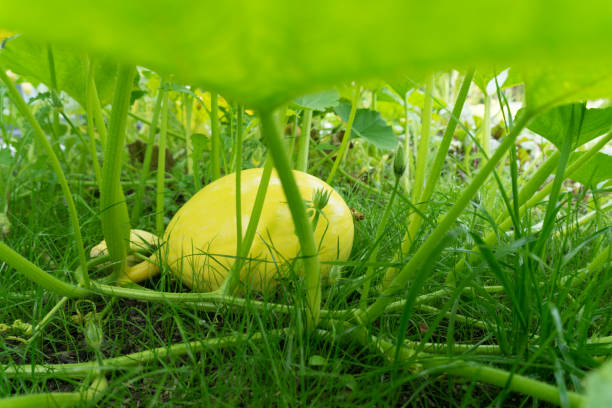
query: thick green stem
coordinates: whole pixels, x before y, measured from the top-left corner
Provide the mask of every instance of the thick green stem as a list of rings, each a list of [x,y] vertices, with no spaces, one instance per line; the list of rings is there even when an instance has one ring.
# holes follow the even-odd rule
[[[218,96],[215,92],[211,92],[211,110],[210,114],[211,124],[211,137],[212,141],[211,162],[211,176],[210,180],[211,182],[219,178],[221,174],[221,141],[219,129],[218,108]]]
[[[433,109],[433,92],[434,80],[433,75],[430,74],[426,79],[425,88],[424,103],[421,120],[421,135],[418,147],[414,182],[411,195],[412,201],[418,204],[420,203],[421,193],[424,187],[424,182],[427,166],[427,162],[430,145],[429,141],[431,132],[431,125]]]
[[[95,361],[79,363],[39,365],[30,364],[13,366],[3,366],[3,374],[10,377],[21,376],[31,376],[50,375],[65,378],[82,378],[97,370],[104,372],[126,369],[132,367],[137,367],[166,358],[175,358],[186,354],[190,351],[196,353],[205,350],[216,350],[227,346],[238,345],[246,341],[261,341],[263,337],[262,333],[258,332],[250,335],[240,334],[212,338],[185,343],[181,343],[129,354],[103,360],[100,365]],[[265,336],[274,336],[286,334],[288,329],[269,330]]]
[[[313,109],[305,109],[303,113],[301,133],[299,138],[298,147],[297,159],[295,169],[307,173],[308,165],[310,135],[312,121]]]
[[[193,97],[189,94],[184,94],[183,96],[185,117],[185,140],[186,144],[187,166],[187,171],[188,175],[193,175],[193,159],[192,154],[193,150],[193,146],[191,137],[192,133],[192,121],[193,101]]]
[[[358,85],[356,85],[354,92],[351,109],[343,138],[335,160],[329,175],[326,182],[331,185],[337,170],[340,164],[344,159],[348,150],[348,148],[351,136],[352,128],[360,98],[361,93]]]
[[[290,165],[288,156],[280,130],[272,112],[261,112],[261,119],[262,130],[279,176],[293,220],[296,234],[300,243],[302,256],[305,272],[307,319],[307,325],[310,330],[314,329],[319,319],[321,296],[320,265],[314,235],[306,210],[304,200],[301,196]]]
[[[60,296],[64,296],[74,298],[84,297],[92,294],[89,290],[69,284],[55,277],[44,271],[34,264],[13,250],[0,240],[0,258],[9,265],[40,286]]]
[[[0,66],[0,81],[4,82],[10,97],[13,102],[32,128],[34,135],[40,146],[42,146],[46,153],[51,166],[57,177],[66,201],[76,243],[79,262],[81,268],[78,277],[80,284],[89,288],[89,277],[87,271],[87,266],[85,252],[77,213],[74,201],[65,176],[58,159],[50,143],[44,134],[42,129],[29,108],[8,76],[4,67]]]
[[[241,185],[242,155],[243,120],[244,110],[244,105],[239,105],[237,113],[237,117],[235,145],[236,147],[235,154],[236,192],[235,207],[236,205],[236,254],[241,255],[242,239],[242,225],[241,202],[241,193],[242,195]]]
[[[0,408],[40,408],[71,407],[81,405],[86,403],[87,399],[84,393],[76,392],[50,392],[46,393],[34,394],[16,396],[0,399]]]
[[[168,123],[169,108],[169,98],[168,91],[163,91],[162,117],[161,126],[158,144],[158,158],[156,192],[156,232],[159,237],[163,236],[164,228],[164,215],[165,211],[164,206],[164,199],[165,187],[164,183],[165,173],[165,159]]]
[[[133,225],[138,225],[142,210],[142,203],[147,179],[148,179],[154,144],[158,121],[162,103],[162,99],[165,92],[162,88],[164,83],[164,79],[163,76],[160,80],[160,88],[158,92],[153,110],[153,116],[151,121],[149,124],[149,133],[143,162],[143,166],[141,170],[136,192],[136,196],[131,218]]]
[[[125,146],[125,132],[133,81],[136,70],[134,66],[119,66],[118,75],[114,93],[113,106],[109,128],[109,133],[104,155],[103,177],[100,197],[102,229],[111,259],[114,266],[113,278],[124,278],[127,268],[127,254],[130,226],[128,211],[120,180],[122,159]]]
[[[59,121],[59,113],[56,108],[56,104],[59,100],[59,94],[53,52],[52,47],[49,43],[47,46],[47,56],[50,79],[50,87],[53,107],[52,122],[52,127],[53,133],[56,138],[59,138],[60,134]]]
[[[358,313],[357,318],[363,322],[368,322],[378,317],[393,299],[393,295],[405,288],[408,283],[418,272],[423,263],[432,253],[463,211],[469,204],[472,198],[493,171],[497,163],[514,142],[531,117],[530,113],[525,112],[515,123],[511,131],[490,159],[475,176],[470,184],[465,188],[464,192],[441,220],[431,234],[407,264],[401,270],[397,276],[384,291],[375,303],[371,305],[365,313]]]

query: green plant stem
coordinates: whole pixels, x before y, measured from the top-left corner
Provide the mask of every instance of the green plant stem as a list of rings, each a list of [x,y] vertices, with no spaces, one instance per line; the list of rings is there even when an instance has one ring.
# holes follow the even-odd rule
[[[129,108],[133,81],[136,70],[134,66],[119,66],[118,75],[114,92],[113,107],[110,121],[108,138],[104,154],[104,163],[102,175],[102,188],[100,193],[101,219],[104,236],[112,262],[114,266],[113,278],[124,278],[127,268],[127,262],[126,257],[129,240],[130,223],[127,207],[120,180],[123,152],[125,145],[125,135],[127,115]]]
[[[41,331],[41,330],[62,307],[66,303],[69,298],[65,296],[60,299],[52,309],[33,327],[31,337],[27,341],[27,343],[31,343],[37,336]]]
[[[262,212],[269,183],[273,167],[271,158],[268,156],[265,162],[261,178],[256,195],[255,201],[252,208],[247,229],[241,240],[241,252],[237,252],[238,255],[229,273],[224,281],[218,291],[224,295],[228,295],[232,293],[237,284],[240,280],[240,274],[244,260],[248,259],[248,255],[255,237],[260,217]],[[242,235],[242,227],[237,233],[237,237]],[[238,192],[236,195],[239,196]]]
[[[91,85],[92,98],[93,102],[93,109],[94,119],[100,140],[101,146],[104,152],[106,148],[107,138],[107,129],[106,124],[104,120],[103,112],[100,101],[95,80]]]
[[[382,236],[389,218],[394,200],[397,193],[401,177],[395,177],[395,182],[390,199],[389,199],[385,208],[381,219],[378,224],[375,236],[374,245],[370,250],[371,252],[367,262],[373,264],[376,260],[381,242]],[[364,283],[362,287],[360,299],[360,308],[365,311],[367,305],[370,288],[374,273],[374,266],[371,265],[367,268]]]
[[[242,246],[242,225],[241,202],[241,197],[242,193],[241,186],[242,156],[243,119],[244,111],[244,105],[239,105],[237,112],[236,137],[235,140],[236,145],[235,154],[236,192],[235,206],[236,208],[236,254],[240,255]]]
[[[193,100],[192,96],[188,94],[183,95],[185,118],[185,139],[186,145],[187,167],[187,171],[188,175],[193,175],[193,159],[192,154],[193,150],[193,146],[191,138],[192,132],[192,122]]]
[[[149,124],[149,133],[142,167],[136,190],[136,194],[131,219],[133,224],[138,226],[142,210],[142,203],[147,179],[148,179],[154,144],[155,144],[155,137],[157,129],[157,125],[161,108],[163,96],[166,92],[162,89],[164,82],[163,76],[160,80],[160,85],[153,110],[153,115],[152,120]]]
[[[360,88],[358,85],[356,85],[354,91],[352,103],[348,121],[342,141],[335,160],[329,175],[326,182],[331,185],[340,164],[344,159],[348,150],[348,148],[351,136],[352,128],[361,95]]]
[[[305,277],[307,317],[307,326],[309,330],[313,330],[319,319],[321,297],[320,266],[316,245],[312,228],[306,212],[304,201],[300,193],[290,166],[289,159],[280,130],[272,112],[266,111],[260,113],[262,130],[266,140],[286,197],[301,248],[302,260],[304,265]]]
[[[0,66],[0,79],[6,86],[11,99],[19,111],[31,126],[34,135],[39,144],[46,152],[51,166],[56,174],[66,202],[77,248],[77,252],[81,268],[80,273],[77,277],[81,286],[89,287],[89,276],[87,270],[87,265],[84,247],[77,213],[73,197],[60,163],[50,143],[44,134],[42,129],[29,108],[8,76],[4,67]]]
[[[467,96],[474,74],[474,69],[471,69],[465,76],[444,133],[425,186],[420,198],[418,200],[421,204],[420,210],[423,214],[427,209],[428,203],[434,191],[440,176],[442,172],[442,168],[445,160],[465,103]],[[395,255],[394,262],[402,259],[409,251],[422,224],[423,219],[418,212],[412,212],[408,221],[408,229],[402,241],[401,250]],[[385,280],[389,282],[397,271],[396,269],[388,269],[385,274]]]
[[[4,242],[0,241],[0,258],[9,265],[40,286],[60,296],[64,296],[74,298],[78,298],[87,296],[92,293],[87,289],[69,284],[55,277],[44,271],[34,264],[7,246]]]
[[[52,125],[53,133],[56,138],[59,138],[60,134],[59,119],[59,113],[55,105],[57,100],[59,102],[59,93],[53,53],[51,44],[47,44],[47,57],[50,79],[50,87],[52,98],[53,111],[52,114]]]
[[[94,106],[95,102],[94,99],[93,86],[95,86],[94,69],[94,62],[91,58],[87,58],[86,102],[87,124],[87,129],[89,140],[89,147],[97,183],[99,189],[101,189],[102,181],[101,168],[98,159],[95,134],[94,121]]]
[[[50,392],[48,393],[42,393],[26,395],[21,395],[0,399],[0,408],[40,408],[71,407],[84,404],[88,400],[83,393],[77,392]]]
[[[211,182],[219,178],[221,174],[221,139],[219,130],[218,107],[218,96],[215,92],[211,92],[211,111],[210,115],[211,123],[211,137],[212,141],[211,162]]]
[[[157,120],[153,121],[153,118],[149,120],[133,112],[128,112],[128,116],[133,118],[141,122],[142,122],[148,126],[153,127],[152,131],[155,132],[159,131],[159,127],[157,125]],[[168,135],[180,140],[185,140],[185,136],[169,128],[167,131]],[[161,107],[161,102],[159,102],[159,103]],[[156,100],[156,104],[158,103]],[[163,77],[162,80],[163,82]]]
[[[296,165],[295,167],[297,171],[307,172],[308,165],[310,134],[311,129],[312,121],[313,110],[308,108],[303,111],[301,134],[299,138]]]
[[[514,142],[531,117],[530,113],[526,112],[516,120],[512,129],[486,164],[474,177],[472,181],[465,189],[463,194],[458,198],[456,203],[449,210],[412,258],[392,281],[375,303],[370,306],[365,313],[358,313],[357,318],[363,322],[369,322],[378,317],[389,303],[393,300],[392,295],[403,289],[412,278],[417,274],[418,270],[435,249],[437,244],[446,234],[463,211],[469,204],[472,198],[490,175],[501,158]]]
[[[424,187],[424,182],[427,166],[427,162],[430,145],[431,126],[433,109],[433,96],[434,78],[431,73],[426,79],[425,84],[425,88],[424,103],[421,120],[421,135],[418,147],[414,183],[412,187],[411,198],[416,204],[420,204],[421,193]]]
[[[156,192],[156,232],[159,237],[162,237],[164,232],[164,217],[165,211],[164,206],[165,182],[164,184],[165,172],[165,159],[167,135],[168,121],[169,112],[170,108],[168,91],[163,91],[161,128],[158,143],[158,157]]]
[[[290,159],[290,163],[293,169],[294,167],[295,147],[296,143],[298,124],[298,114],[296,113],[293,117],[291,136],[290,137],[289,150],[288,148]]]
[[[2,366],[4,374],[10,377],[23,376],[28,377],[44,375],[50,375],[61,378],[83,378],[98,369],[102,372],[107,372],[126,369],[132,367],[138,367],[166,358],[175,358],[187,354],[189,349],[193,354],[205,350],[212,351],[249,341],[257,342],[262,340],[263,336],[260,331],[253,334],[238,334],[195,341],[187,343],[181,343],[129,354],[103,360],[99,367],[97,361],[79,363],[61,364],[37,365],[28,364],[22,365]],[[269,330],[265,336],[282,336],[288,333],[288,329]]]

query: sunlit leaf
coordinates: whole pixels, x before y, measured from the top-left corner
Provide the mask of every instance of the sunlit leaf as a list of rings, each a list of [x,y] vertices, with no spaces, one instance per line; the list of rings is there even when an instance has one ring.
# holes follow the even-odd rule
[[[567,126],[569,125],[573,105],[565,105],[554,108],[536,116],[528,125],[529,129],[547,139],[560,148],[564,138],[567,133]],[[612,108],[604,108],[600,109],[594,108],[586,110],[578,138],[574,144],[574,148],[580,146],[595,138],[604,134],[612,130]]]
[[[6,41],[0,52],[0,65],[18,74],[45,84],[50,88],[51,80],[48,52],[49,43],[35,41],[24,35],[19,35]],[[86,99],[86,90],[87,67],[84,53],[78,53],[68,47],[51,46],[54,63],[58,89],[65,91],[84,107]],[[107,58],[96,60],[95,78],[98,94],[103,105],[111,101],[114,84],[116,66]]]
[[[397,138],[391,126],[387,124],[378,112],[368,109],[357,109],[352,129],[354,134],[365,139],[379,148],[386,150],[393,150],[397,144]],[[350,116],[351,105],[347,104],[341,104],[335,108],[335,111],[346,124]]]
[[[340,95],[338,91],[334,89],[304,95],[294,99],[292,102],[300,108],[303,109],[310,109],[314,110],[323,111],[329,108],[337,106],[339,102]]]
[[[593,158],[589,160],[582,166],[575,171],[570,177],[572,179],[586,186],[596,186],[602,182],[612,179],[612,156],[604,153],[597,153]],[[576,159],[580,156],[578,155]]]

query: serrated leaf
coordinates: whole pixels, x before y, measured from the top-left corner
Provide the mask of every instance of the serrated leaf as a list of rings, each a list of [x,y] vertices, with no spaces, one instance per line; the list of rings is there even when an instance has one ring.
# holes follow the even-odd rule
[[[556,107],[536,116],[528,125],[529,129],[547,139],[560,148],[563,142],[563,138],[567,133],[567,127],[569,123],[573,106],[578,106],[578,103]],[[604,134],[612,130],[612,108],[594,108],[586,110],[578,138],[574,145],[576,147],[580,146],[595,138]]]
[[[294,99],[292,102],[300,108],[303,109],[311,109],[317,111],[323,111],[329,108],[337,106],[339,102],[340,96],[339,92],[335,89],[328,90],[304,95]]]
[[[354,120],[352,130],[354,134],[367,140],[367,141],[384,150],[393,150],[396,146],[398,142],[397,138],[391,126],[387,124],[378,112],[368,109],[357,109]],[[336,107],[335,111],[346,124],[350,116],[351,104],[341,104]]]
[[[612,156],[601,152],[596,154],[593,158],[589,160],[582,166],[575,171],[570,177],[572,179],[586,186],[595,186],[605,181],[612,179]],[[576,159],[580,156],[576,155]]]
[[[19,35],[5,41],[4,46],[0,51],[0,65],[18,74],[45,84],[50,88],[51,80],[49,65],[47,43],[36,41],[25,35]],[[86,96],[86,89],[87,67],[84,53],[79,54],[70,48],[53,45],[52,49],[58,89],[64,91],[83,106],[85,106]],[[116,65],[107,58],[95,60],[95,77],[98,94],[103,106],[111,101],[114,86]]]

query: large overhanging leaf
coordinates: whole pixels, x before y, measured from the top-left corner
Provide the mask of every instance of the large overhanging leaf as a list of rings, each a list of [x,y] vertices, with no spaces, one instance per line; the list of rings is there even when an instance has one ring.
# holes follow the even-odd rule
[[[85,106],[86,94],[87,65],[86,54],[78,53],[67,47],[52,46],[48,43],[35,41],[24,35],[19,35],[5,41],[3,47],[0,51],[0,65],[11,70],[16,73],[43,83],[51,88],[51,79],[49,57],[49,46],[53,57],[58,89],[64,91],[71,96],[83,106]],[[114,84],[116,67],[107,57],[95,62],[95,74],[97,91],[102,103],[105,104],[111,101]]]
[[[215,89],[227,96],[262,108],[273,107],[301,94],[346,80],[407,74],[416,77],[423,71],[482,63],[506,66],[515,62],[541,65],[544,60],[553,65],[569,57],[584,64],[577,70],[589,74],[610,65],[612,53],[612,2],[601,0],[586,2],[535,2],[531,0],[492,2],[488,0],[465,2],[450,0],[429,1],[359,0],[348,3],[313,0],[305,3],[280,0],[255,1],[247,0],[204,2],[181,0],[82,1],[72,0],[34,0],[28,1],[0,0],[0,26],[32,33],[47,41],[57,41],[176,75],[176,80]],[[550,99],[541,92],[531,97],[536,103],[550,104]],[[485,28],[484,21],[495,21]]]
[[[529,123],[528,128],[550,141],[560,149],[567,131],[569,125],[573,107],[578,105],[572,104],[557,107],[549,110],[537,116]],[[573,147],[578,147],[599,136],[612,130],[612,108],[593,108],[585,111],[577,141],[575,138]]]

